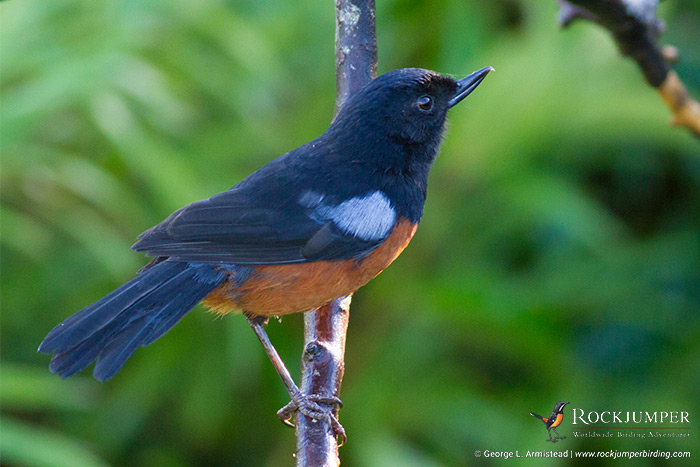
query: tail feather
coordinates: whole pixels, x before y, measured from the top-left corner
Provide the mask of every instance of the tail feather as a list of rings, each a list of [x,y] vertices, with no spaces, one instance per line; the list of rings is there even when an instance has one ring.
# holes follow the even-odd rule
[[[107,296],[70,317],[51,331],[39,348],[39,352],[55,352],[49,369],[65,378],[79,372],[97,358],[94,375],[97,380],[104,381],[114,376],[138,347],[150,344],[169,330],[191,309],[226,279],[225,274],[215,266],[203,264],[179,263],[165,261],[154,266]]]
[[[150,344],[159,338],[173,327],[194,305],[187,307],[189,303],[194,303],[195,305],[205,298],[209,293],[210,289],[201,289],[196,293],[192,293],[187,297],[181,297],[180,302],[172,302],[166,307],[162,309],[158,320],[154,321],[152,326],[149,327],[149,332],[143,336],[143,341],[141,345],[145,346]]]
[[[111,327],[107,326],[91,336],[78,345],[68,351],[61,353],[56,353],[53,357],[50,363],[49,368],[52,373],[57,373],[63,378],[69,377],[82,370],[98,357],[100,351],[104,345],[114,333],[114,326]]]
[[[67,351],[78,344],[113,320],[120,313],[138,300],[146,296],[154,289],[161,286],[163,282],[187,268],[187,263],[165,262],[160,264],[158,268],[152,268],[123,285],[101,299],[76,313],[65,320],[50,331],[39,347],[39,352],[48,353],[55,352],[59,353]]]
[[[548,421],[547,417],[544,417],[542,416],[531,412],[530,415],[541,420],[545,423]]]
[[[120,370],[127,360],[138,348],[142,343],[143,337],[147,332],[149,327],[158,317],[159,313],[152,317],[144,316],[132,322],[111,338],[101,351],[93,373],[94,377],[100,381],[104,381],[112,377]]]
[[[156,340],[172,328],[182,317],[214,289],[204,284],[198,288],[190,285],[186,288],[182,288],[172,297],[168,303],[155,313],[147,314],[131,322],[116,335],[105,347],[100,353],[94,372],[95,378],[101,381],[111,378],[119,371],[126,361],[139,347],[148,345]],[[191,276],[181,280],[191,280]],[[178,286],[172,285],[168,289]]]

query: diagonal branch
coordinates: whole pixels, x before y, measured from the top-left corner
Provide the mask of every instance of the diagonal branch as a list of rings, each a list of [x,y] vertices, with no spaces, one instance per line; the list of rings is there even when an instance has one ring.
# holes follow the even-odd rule
[[[700,138],[700,104],[691,97],[683,83],[678,76],[671,68],[670,62],[673,58],[659,44],[658,39],[664,28],[663,22],[657,18],[656,11],[659,0],[560,0],[559,22],[565,28],[574,21],[580,19],[596,22],[609,31],[623,54],[635,60],[649,84],[657,89],[666,104],[673,113],[671,124],[686,127]]]
[[[329,399],[338,398],[344,372],[344,353],[349,314],[350,296],[334,301],[320,308],[305,313],[305,335],[302,368],[301,390],[302,394],[315,395]],[[350,95],[364,86],[376,76],[377,62],[377,50],[374,0],[335,0],[337,25],[335,46],[336,64],[336,95],[335,116]],[[297,445],[296,460],[297,466],[339,466],[337,439],[330,420],[314,420],[296,412],[296,433]]]

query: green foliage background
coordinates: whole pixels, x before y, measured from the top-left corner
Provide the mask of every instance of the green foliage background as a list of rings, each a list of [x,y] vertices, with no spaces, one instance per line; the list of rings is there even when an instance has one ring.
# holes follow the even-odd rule
[[[392,267],[356,294],[351,313],[341,419],[351,438],[342,451],[343,465],[382,466],[468,465],[489,460],[474,458],[474,450],[613,449],[689,450],[697,442],[700,390],[700,143],[685,131],[667,126],[668,112],[631,61],[620,57],[607,33],[590,24],[577,24],[565,33],[557,29],[554,1],[378,1],[380,72],[415,65],[461,76],[488,64],[496,68],[474,95],[452,112],[449,133],[433,172],[423,223],[410,247]],[[274,411],[287,402],[286,392],[241,316],[217,319],[198,308],[156,344],[137,352],[114,380],[101,385],[85,373],[64,381],[48,372],[49,357],[35,353],[40,340],[54,325],[127,280],[147,260],[128,249],[137,235],[183,205],[229,188],[264,163],[322,133],[329,123],[334,103],[333,2],[140,0],[115,2],[15,0],[1,4],[2,260],[2,461],[4,465],[85,466],[291,465],[294,433],[280,425]],[[692,440],[591,440],[572,437],[571,406],[594,410],[683,410],[691,412]],[[667,0],[660,8],[669,28],[663,39],[679,47],[683,61],[675,67],[697,97],[700,93],[700,5],[694,0]],[[270,323],[268,332],[296,376],[303,334],[301,315]],[[548,414],[557,400],[571,401],[561,433],[570,437],[553,447],[544,442],[546,431],[528,412]]]

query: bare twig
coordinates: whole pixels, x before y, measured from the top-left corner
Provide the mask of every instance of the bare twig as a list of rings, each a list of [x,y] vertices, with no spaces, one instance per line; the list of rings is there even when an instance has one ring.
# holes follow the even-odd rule
[[[678,76],[674,71],[670,71],[667,77],[659,87],[659,91],[667,106],[672,110],[673,114],[671,122],[673,125],[686,127],[700,137],[700,104],[691,97],[686,88]]]
[[[579,19],[594,21],[608,30],[615,40],[622,53],[634,59],[637,63],[649,84],[657,89],[667,105],[673,113],[672,124],[685,127],[692,131],[696,136],[700,137],[700,105],[689,94],[677,74],[671,70],[670,61],[675,58],[675,54],[671,54],[670,49],[659,46],[658,38],[665,28],[663,22],[657,18],[656,9],[660,0],[559,0],[560,7],[559,18],[560,24],[565,27]]]
[[[344,372],[344,353],[349,314],[350,296],[305,313],[305,335],[301,389],[302,393],[329,399],[338,398]],[[335,0],[337,25],[336,32],[336,95],[335,116],[350,95],[364,86],[376,76],[377,62],[377,50],[374,0]],[[339,465],[337,437],[331,420],[315,419],[296,413],[297,463],[298,467],[335,466]],[[336,417],[338,407],[334,409]]]

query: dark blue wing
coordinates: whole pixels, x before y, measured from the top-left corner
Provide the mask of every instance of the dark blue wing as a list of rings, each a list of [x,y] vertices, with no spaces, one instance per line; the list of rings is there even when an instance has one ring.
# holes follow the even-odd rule
[[[355,204],[342,212],[322,204],[325,195],[316,193],[310,197],[317,197],[308,202],[309,186],[320,184],[294,160],[289,161],[287,155],[272,162],[233,188],[209,199],[196,202],[175,212],[161,223],[140,235],[133,249],[146,252],[148,256],[166,256],[179,261],[245,264],[279,264],[300,263],[319,260],[336,260],[362,257],[381,243],[391,231],[385,228],[390,220],[393,226],[393,209],[390,213],[383,204],[386,221],[368,233],[360,229],[348,230],[347,224],[358,225],[365,213],[371,224],[373,214],[361,212]],[[372,204],[366,203],[361,208],[372,208]],[[345,215],[348,222],[342,223],[341,215]],[[357,218],[347,217],[354,214]]]

